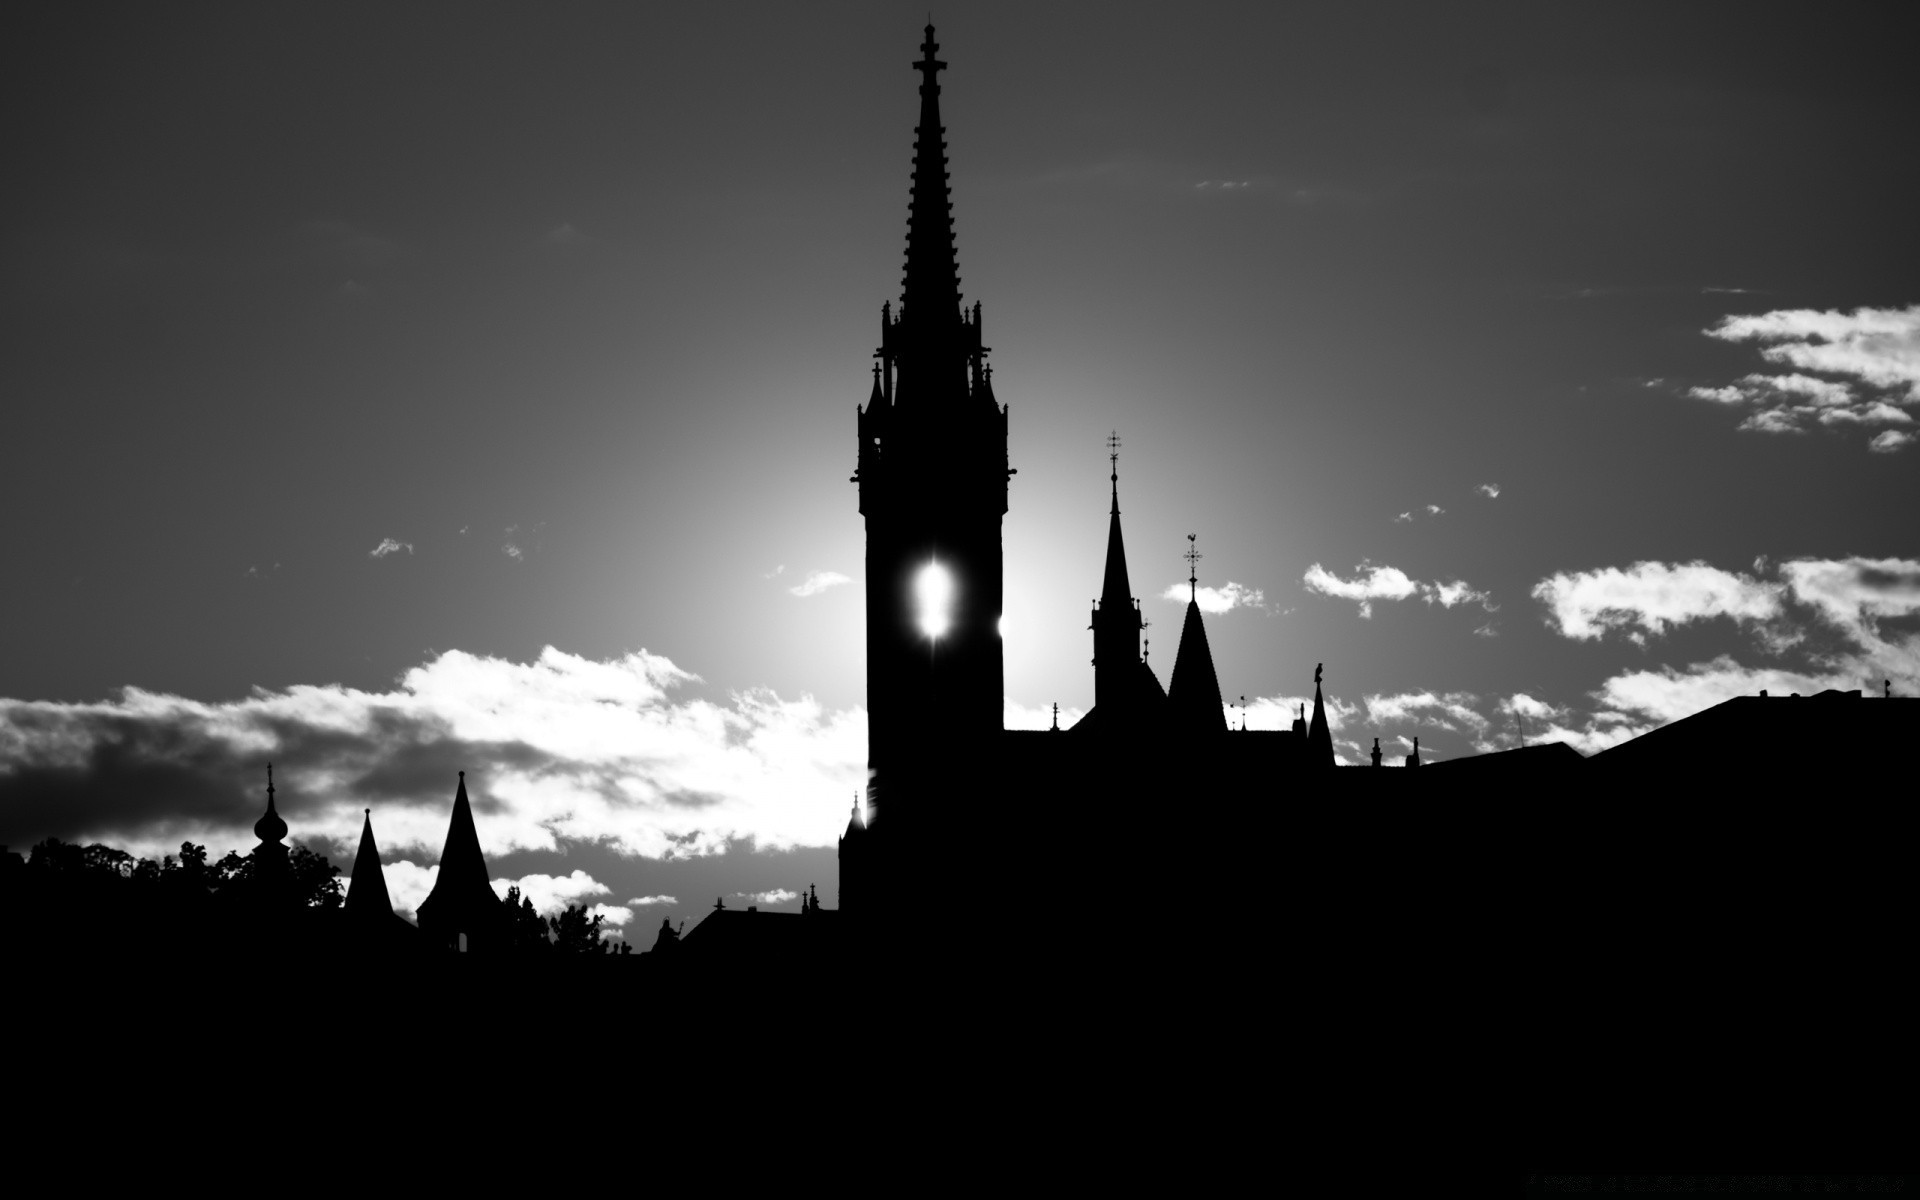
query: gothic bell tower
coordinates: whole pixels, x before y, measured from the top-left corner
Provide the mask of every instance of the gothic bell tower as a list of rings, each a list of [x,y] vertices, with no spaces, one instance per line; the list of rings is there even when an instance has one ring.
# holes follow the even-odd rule
[[[1007,511],[1008,411],[995,400],[981,332],[981,306],[961,307],[943,125],[940,121],[937,46],[930,24],[915,68],[922,74],[902,296],[898,309],[884,304],[871,396],[857,415],[859,507],[866,524],[867,667],[872,811],[881,828],[948,790],[928,784],[970,747],[998,736],[1003,724],[1002,581],[1001,519]]]

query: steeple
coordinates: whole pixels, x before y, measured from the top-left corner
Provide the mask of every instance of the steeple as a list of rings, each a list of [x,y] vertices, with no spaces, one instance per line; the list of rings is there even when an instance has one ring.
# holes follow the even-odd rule
[[[1110,483],[1112,488],[1109,530],[1101,604],[1104,609],[1116,605],[1130,607],[1133,601],[1128,576],[1117,498],[1117,452],[1121,443],[1116,432],[1110,433],[1107,442],[1110,453]]]
[[[1317,664],[1314,678],[1315,690],[1312,719],[1307,738],[1307,764],[1312,767],[1333,766],[1334,760],[1329,727],[1326,717],[1321,689],[1321,679],[1324,664]]]
[[[462,770],[435,884],[417,911],[421,932],[447,948],[492,951],[506,949],[507,913],[490,886]]]
[[[934,39],[934,26],[926,25],[921,59],[913,65],[922,74],[920,115],[916,135],[901,317],[926,330],[930,321],[943,325],[959,322],[959,283],[944,129],[940,117],[938,72],[947,66],[935,57],[939,48]]]
[[[371,824],[369,807],[366,811],[362,836],[352,868],[348,892],[344,904],[347,911],[358,916],[386,916],[392,914],[392,906]]]
[[[1121,440],[1115,431],[1106,440],[1110,461],[1111,499],[1109,529],[1102,592],[1090,619],[1094,636],[1095,710],[1102,713],[1100,723],[1111,729],[1123,719],[1128,724],[1145,715],[1152,704],[1148,694],[1158,692],[1157,684],[1149,687],[1140,676],[1144,669],[1141,645],[1144,621],[1130,588],[1117,499],[1117,455]]]
[[[1186,613],[1172,676],[1168,688],[1169,707],[1176,726],[1188,731],[1201,733],[1226,732],[1223,700],[1211,656],[1197,599],[1197,562],[1201,556],[1195,547],[1196,535],[1190,534],[1186,557],[1190,565],[1190,602]]]

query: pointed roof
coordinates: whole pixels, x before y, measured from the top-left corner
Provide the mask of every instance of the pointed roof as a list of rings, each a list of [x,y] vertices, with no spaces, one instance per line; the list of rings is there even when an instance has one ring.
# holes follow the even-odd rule
[[[1307,736],[1307,760],[1310,766],[1333,766],[1334,762],[1329,726],[1325,714],[1321,686],[1322,664],[1317,664],[1315,675],[1315,691],[1312,717]]]
[[[362,836],[352,869],[344,908],[351,913],[369,915],[391,915],[392,906],[371,824],[369,807],[366,811]]]
[[[1168,700],[1174,721],[1183,727],[1204,732],[1226,732],[1223,701],[1203,624],[1202,616],[1196,599],[1189,602],[1168,692]]]
[[[462,770],[434,887],[418,911],[424,923],[430,911],[445,905],[456,911],[465,911],[475,907],[490,911],[499,908],[499,900],[491,888],[487,867],[478,842],[477,832]]]
[[[958,323],[959,281],[952,219],[947,156],[939,110],[937,73],[947,65],[937,59],[933,25],[926,25],[922,59],[913,66],[922,73],[920,117],[916,135],[901,315],[924,329],[930,320]]]

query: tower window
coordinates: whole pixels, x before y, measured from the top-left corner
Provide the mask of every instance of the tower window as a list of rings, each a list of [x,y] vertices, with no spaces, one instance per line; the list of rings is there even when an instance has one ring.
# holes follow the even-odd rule
[[[932,639],[937,639],[944,635],[951,626],[954,585],[951,574],[938,561],[931,561],[920,572],[915,581],[915,591],[918,607],[918,622],[923,634]]]

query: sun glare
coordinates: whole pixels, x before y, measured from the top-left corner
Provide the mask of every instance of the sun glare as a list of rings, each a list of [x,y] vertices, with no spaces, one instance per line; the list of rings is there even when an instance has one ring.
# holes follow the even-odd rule
[[[953,595],[953,581],[949,572],[934,560],[923,568],[916,578],[915,589],[918,604],[920,629],[930,638],[939,639],[951,625],[951,607]]]

